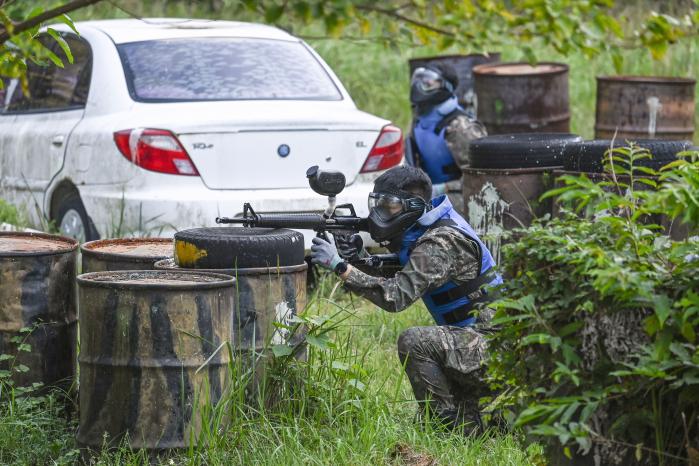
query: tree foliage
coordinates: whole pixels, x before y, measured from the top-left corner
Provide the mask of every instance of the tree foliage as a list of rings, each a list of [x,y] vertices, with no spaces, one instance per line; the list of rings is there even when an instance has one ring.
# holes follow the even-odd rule
[[[591,57],[606,52],[611,53],[618,71],[623,65],[623,48],[646,48],[656,60],[662,58],[670,45],[697,33],[699,14],[695,2],[678,16],[649,10],[640,21],[616,16],[615,0],[388,0],[380,2],[365,0],[208,0],[210,10],[218,16],[230,18],[242,16],[291,29],[300,24],[321,24],[329,37],[340,37],[346,32],[391,43],[406,41],[416,44],[433,45],[443,49],[453,46],[468,50],[481,51],[500,47],[505,44],[516,44],[532,62],[536,61],[538,49],[550,47],[564,55],[579,53]],[[4,76],[22,78],[25,73],[27,60],[43,63],[52,62],[61,67],[60,60],[37,40],[39,27],[51,21],[62,21],[72,25],[68,12],[96,3],[101,0],[41,1],[16,0],[0,2],[0,73]],[[114,0],[110,5],[127,12],[130,4],[127,0]],[[170,0],[176,4],[182,0]]]
[[[504,390],[498,402],[516,412],[516,424],[537,435],[558,439],[570,456],[572,445],[600,456],[603,464],[676,464],[699,452],[699,236],[673,242],[655,222],[668,223],[670,217],[684,218],[691,232],[699,228],[699,162],[690,158],[671,163],[660,172],[636,165],[640,159],[651,157],[647,150],[631,147],[616,149],[608,156],[607,175],[595,182],[584,175],[562,177],[562,187],[547,194],[578,212],[540,223],[518,233],[518,239],[504,249],[506,273],[513,278],[507,285],[507,299],[499,303],[495,321],[502,327],[491,342],[494,353],[491,369],[495,382]]]
[[[381,2],[357,0],[242,0],[223,2],[227,5],[254,12],[269,23],[291,26],[295,23],[322,22],[329,36],[339,37],[345,30],[354,28],[364,34],[390,39],[402,38],[422,44],[434,44],[443,48],[454,45],[478,51],[513,43],[520,47],[533,63],[536,59],[536,51],[544,47],[551,47],[562,54],[580,53],[590,58],[603,52],[612,52],[617,69],[622,67],[622,50],[628,48],[647,48],[656,60],[663,57],[669,45],[696,33],[699,22],[699,11],[690,5],[682,15],[675,16],[654,11],[645,12],[644,18],[640,23],[615,15],[615,0],[389,0]]]
[[[73,23],[67,13],[91,4],[96,3],[100,0],[76,0],[61,2],[48,8],[37,6],[32,2],[24,0],[10,2],[0,0],[0,23],[2,27],[0,31],[0,76],[8,78],[19,78],[26,92],[26,70],[28,61],[46,65],[51,63],[56,66],[63,67],[63,61],[49,49],[47,42],[39,40],[39,30],[41,26],[50,21],[60,21],[74,29]],[[52,40],[57,42],[71,63],[73,59],[66,41],[54,30],[49,27],[47,31]]]

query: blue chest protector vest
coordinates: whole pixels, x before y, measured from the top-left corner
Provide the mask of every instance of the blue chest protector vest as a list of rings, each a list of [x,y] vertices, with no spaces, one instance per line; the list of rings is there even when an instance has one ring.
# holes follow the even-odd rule
[[[447,145],[445,139],[446,127],[436,130],[444,118],[456,110],[460,110],[456,97],[452,97],[434,108],[428,113],[420,116],[416,119],[412,133],[420,155],[420,167],[427,173],[434,184],[442,183],[460,178],[461,174]]]
[[[495,262],[486,245],[482,242],[469,224],[453,208],[448,198],[443,195],[432,200],[433,209],[427,212],[419,219],[417,224],[412,227],[404,234],[402,247],[399,253],[399,258],[401,265],[405,265],[418,239],[431,228],[438,226],[445,225],[455,228],[478,244],[481,257],[481,266],[479,276],[470,281],[460,284],[450,281],[436,289],[430,291],[422,297],[423,301],[438,325],[452,325],[461,327],[473,325],[477,319],[470,314],[476,303],[488,301],[487,292],[483,290],[483,286],[495,286],[503,283],[501,276],[494,271]]]

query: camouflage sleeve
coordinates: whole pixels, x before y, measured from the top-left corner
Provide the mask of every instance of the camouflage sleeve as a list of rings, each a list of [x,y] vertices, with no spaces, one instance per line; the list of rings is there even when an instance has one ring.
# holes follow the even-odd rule
[[[480,268],[477,245],[453,228],[447,227],[439,227],[429,232],[422,237],[410,255],[409,261],[393,278],[375,277],[366,274],[353,267],[344,283],[346,288],[359,294],[390,313],[402,311],[431,289],[437,288],[452,278],[458,277],[467,280],[477,276]]]
[[[445,137],[446,143],[457,164],[463,166],[469,165],[469,145],[471,140],[486,136],[487,132],[484,126],[478,120],[471,120],[465,116],[459,116],[450,122],[445,131]]]

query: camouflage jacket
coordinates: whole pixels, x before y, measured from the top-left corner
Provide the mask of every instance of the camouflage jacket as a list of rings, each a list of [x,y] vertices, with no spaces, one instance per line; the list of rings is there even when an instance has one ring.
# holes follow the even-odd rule
[[[458,166],[466,166],[470,165],[469,154],[469,145],[472,140],[482,137],[487,136],[487,132],[483,124],[476,120],[470,120],[466,115],[460,115],[451,121],[445,129],[445,141],[455,161]]]
[[[441,226],[427,231],[417,242],[409,257],[408,263],[391,278],[372,276],[353,267],[345,281],[346,288],[366,298],[386,311],[395,312],[401,311],[420,298],[429,291],[435,289],[452,280],[459,284],[477,277],[481,267],[478,244],[453,227]]]

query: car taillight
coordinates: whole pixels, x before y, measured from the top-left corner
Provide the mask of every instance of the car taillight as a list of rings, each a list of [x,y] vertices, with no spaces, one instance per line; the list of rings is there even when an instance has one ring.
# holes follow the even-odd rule
[[[173,133],[167,130],[153,129],[128,129],[115,132],[114,139],[119,150],[125,158],[140,167],[149,170],[162,173],[191,176],[199,176],[198,172],[192,161]]]
[[[403,156],[404,148],[402,133],[398,127],[391,125],[383,127],[361,170],[361,173],[373,172],[387,169],[397,165],[401,162]]]

